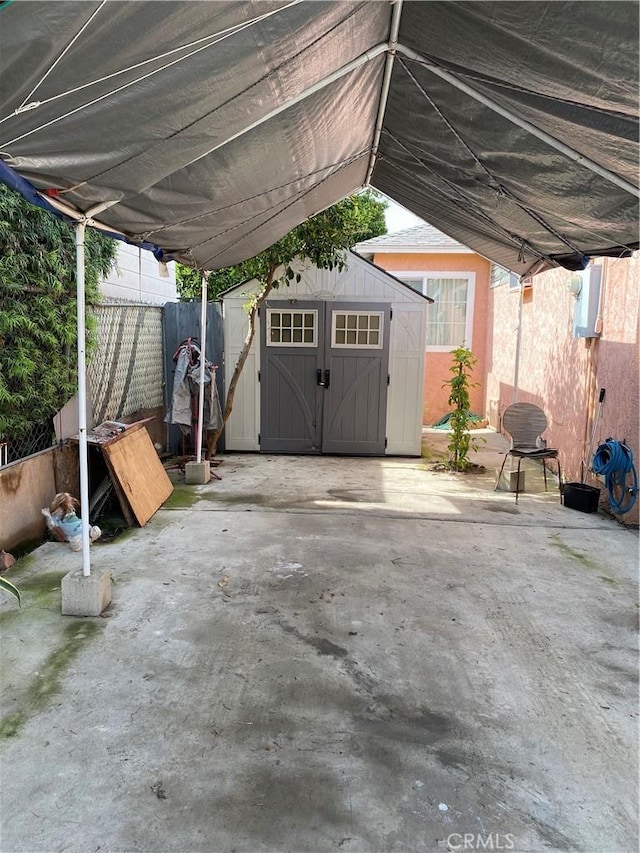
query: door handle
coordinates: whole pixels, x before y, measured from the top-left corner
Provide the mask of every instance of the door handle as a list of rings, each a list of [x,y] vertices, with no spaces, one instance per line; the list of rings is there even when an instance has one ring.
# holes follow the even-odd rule
[[[324,372],[324,386],[327,390],[330,386],[330,371],[331,370],[327,369]]]
[[[322,380],[322,375],[323,371],[321,369],[317,369],[316,372],[317,381],[317,385],[321,387],[325,387],[325,383]]]

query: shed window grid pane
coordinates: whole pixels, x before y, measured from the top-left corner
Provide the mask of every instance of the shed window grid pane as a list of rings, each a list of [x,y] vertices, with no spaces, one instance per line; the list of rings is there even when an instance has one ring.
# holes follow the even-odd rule
[[[305,346],[312,347],[316,345],[316,325],[317,311],[279,311],[268,309],[267,316],[268,328],[267,345],[274,346]]]
[[[380,349],[382,345],[381,312],[333,312],[333,324],[332,347],[370,348]]]

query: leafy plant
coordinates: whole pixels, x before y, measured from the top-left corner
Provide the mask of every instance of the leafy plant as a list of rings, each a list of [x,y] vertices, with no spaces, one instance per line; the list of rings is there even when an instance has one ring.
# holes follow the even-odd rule
[[[258,311],[272,290],[300,279],[300,274],[291,266],[294,260],[308,261],[320,268],[342,270],[346,264],[345,250],[363,240],[386,232],[384,214],[387,204],[370,190],[345,199],[302,223],[274,244],[253,258],[234,266],[209,273],[207,284],[209,297],[231,286],[254,279],[259,282],[258,290],[250,295],[245,307],[248,313],[249,329],[228,387],[221,428],[208,434],[207,458],[215,455],[218,441],[232,410],[236,387],[253,341]],[[182,297],[199,297],[201,292],[201,272],[178,270],[178,288]]]
[[[452,376],[442,387],[449,386],[448,404],[454,407],[450,417],[451,439],[447,447],[449,451],[449,466],[456,471],[466,471],[470,467],[469,452],[478,450],[477,441],[473,439],[468,428],[471,413],[469,395],[469,389],[476,387],[479,383],[469,381],[477,360],[466,346],[462,345],[451,352],[454,361],[449,369]]]
[[[21,595],[19,591],[12,583],[8,581],[4,578],[0,576],[0,589],[4,590],[12,595],[17,598],[19,605],[21,604]]]
[[[0,435],[10,440],[22,436],[33,427],[45,424],[74,393],[76,384],[76,305],[75,240],[73,230],[67,223],[28,203],[18,193],[0,184],[0,372]],[[86,270],[86,297],[89,305],[98,299],[98,280],[109,271],[115,256],[115,241],[88,228],[85,240]],[[95,321],[88,309],[87,322],[90,343]]]

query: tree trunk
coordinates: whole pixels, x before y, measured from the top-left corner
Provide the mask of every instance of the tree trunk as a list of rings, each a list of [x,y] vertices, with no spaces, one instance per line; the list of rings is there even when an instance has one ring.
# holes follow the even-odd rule
[[[275,277],[275,273],[278,267],[275,265],[269,270],[264,287],[257,297],[248,314],[249,328],[244,344],[229,385],[222,418],[222,425],[216,430],[209,433],[207,437],[207,448],[205,459],[209,460],[216,455],[218,442],[232,411],[236,388],[243,368],[250,351],[255,334],[256,317],[260,308],[273,288]]]

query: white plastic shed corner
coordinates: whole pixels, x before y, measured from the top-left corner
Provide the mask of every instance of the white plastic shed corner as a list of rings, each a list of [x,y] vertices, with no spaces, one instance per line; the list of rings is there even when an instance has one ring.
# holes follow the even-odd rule
[[[259,451],[277,453],[420,456],[421,444],[424,360],[428,299],[379,268],[350,251],[346,268],[341,273],[298,264],[301,280],[275,291],[261,310],[252,347],[236,389],[234,407],[226,427],[225,448],[230,451]],[[247,315],[243,307],[257,283],[248,281],[223,295],[225,377],[228,384],[248,331]]]

